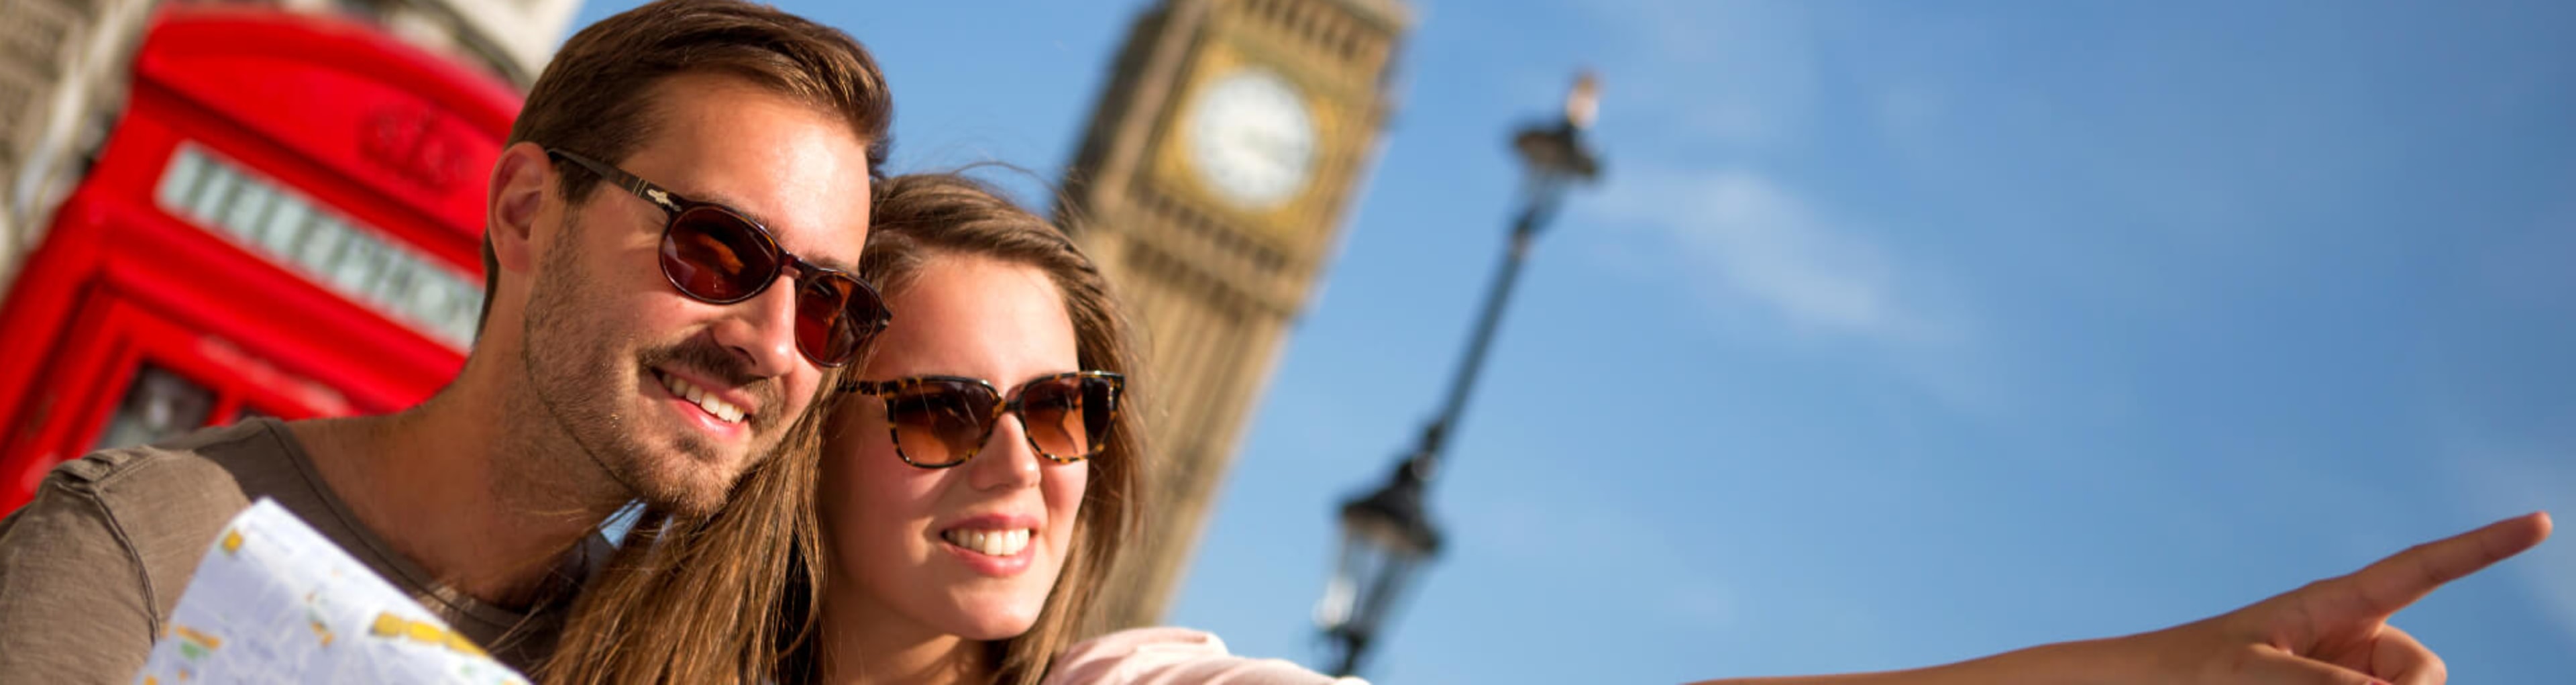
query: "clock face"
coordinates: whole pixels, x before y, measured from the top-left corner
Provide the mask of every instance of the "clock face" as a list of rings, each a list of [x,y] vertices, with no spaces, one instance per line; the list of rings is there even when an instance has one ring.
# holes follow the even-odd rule
[[[1317,132],[1304,98],[1292,83],[1268,69],[1249,67],[1224,74],[1202,89],[1188,124],[1188,159],[1203,181],[1225,199],[1247,209],[1271,209],[1293,198],[1303,189],[1314,166]]]

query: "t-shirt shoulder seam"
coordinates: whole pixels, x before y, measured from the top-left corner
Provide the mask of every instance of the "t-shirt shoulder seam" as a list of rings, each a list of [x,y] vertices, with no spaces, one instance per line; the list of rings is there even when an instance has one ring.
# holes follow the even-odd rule
[[[115,509],[94,489],[67,487],[59,483],[48,484],[67,495],[81,498],[98,511],[110,534],[127,561],[134,576],[132,580],[140,590],[150,635],[159,636],[163,630],[156,589],[150,577],[149,569]]]
[[[103,464],[94,474],[76,478],[83,487],[77,489],[104,495],[123,481],[139,477],[156,469],[175,465],[192,459],[218,469],[224,468],[207,456],[207,452],[248,440],[253,435],[264,431],[255,431],[199,445],[191,445],[183,449],[174,449],[157,446],[142,446],[103,451],[87,458],[95,458],[100,455],[115,455],[110,463]]]

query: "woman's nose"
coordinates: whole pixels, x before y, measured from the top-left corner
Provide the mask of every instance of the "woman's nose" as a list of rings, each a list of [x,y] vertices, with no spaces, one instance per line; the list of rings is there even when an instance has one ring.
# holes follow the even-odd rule
[[[966,465],[972,470],[972,486],[982,490],[991,490],[1035,487],[1042,478],[1042,458],[1030,445],[1024,424],[1015,414],[1005,413],[982,447],[978,456]]]

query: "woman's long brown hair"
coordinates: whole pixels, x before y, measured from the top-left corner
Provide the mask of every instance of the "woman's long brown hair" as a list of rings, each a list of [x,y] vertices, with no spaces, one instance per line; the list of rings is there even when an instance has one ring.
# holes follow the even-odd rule
[[[533,675],[544,683],[687,683],[762,682],[771,679],[781,658],[780,647],[811,639],[815,617],[808,595],[820,577],[819,526],[811,504],[818,474],[819,426],[831,408],[819,402],[793,427],[776,452],[747,471],[715,513],[700,520],[648,509],[633,526],[610,561],[583,585],[552,656]]]
[[[705,521],[685,521],[649,512],[606,569],[586,585],[554,655],[538,675],[547,684],[658,682],[807,682],[821,674],[817,599],[825,596],[821,534],[814,498],[828,419],[842,398],[836,390],[817,401],[778,452],[748,473],[719,512]],[[1022,635],[981,645],[997,684],[1037,685],[1053,657],[1096,627],[1086,622],[1100,587],[1139,516],[1139,471],[1143,466],[1143,380],[1127,324],[1101,271],[1061,230],[978,181],[956,174],[915,174],[880,181],[874,188],[871,232],[858,271],[890,298],[914,284],[923,268],[937,257],[973,256],[1037,268],[1057,286],[1074,329],[1080,367],[1129,375],[1125,398],[1102,452],[1087,461],[1091,470],[1068,556],[1036,622]]]

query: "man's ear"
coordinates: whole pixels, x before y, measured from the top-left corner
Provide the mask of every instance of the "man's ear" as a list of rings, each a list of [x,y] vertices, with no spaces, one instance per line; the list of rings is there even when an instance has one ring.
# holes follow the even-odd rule
[[[528,273],[533,263],[533,244],[537,220],[553,189],[556,169],[542,147],[530,142],[519,142],[505,149],[496,163],[490,179],[487,230],[497,264],[503,270],[519,273]]]

